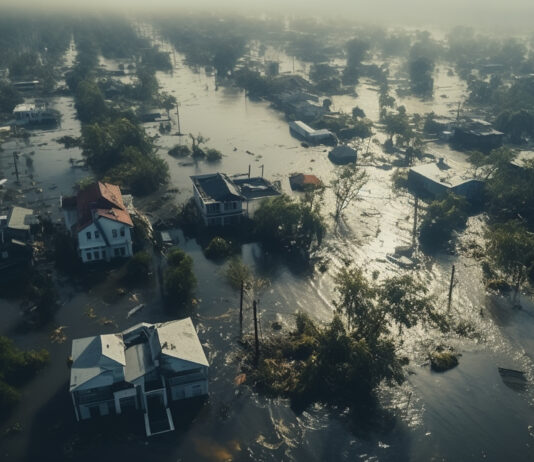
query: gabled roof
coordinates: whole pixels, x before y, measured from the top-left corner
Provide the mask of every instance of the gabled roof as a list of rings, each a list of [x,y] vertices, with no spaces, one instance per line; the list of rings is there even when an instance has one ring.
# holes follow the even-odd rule
[[[209,366],[208,362],[201,344],[199,340],[191,318],[187,318],[181,320],[164,323],[156,325],[161,349],[161,354],[205,366]]]
[[[93,222],[93,215],[107,218],[127,225],[133,228],[133,223],[129,214],[123,202],[121,192],[119,186],[107,183],[97,182],[85,188],[77,194],[76,205],[78,212],[78,230],[81,230]]]
[[[124,352],[124,345],[121,334],[109,334],[72,340],[72,358],[73,362],[71,372],[70,390],[78,389],[91,380],[102,375],[107,375],[108,372],[121,371],[126,364],[126,360]]]
[[[204,201],[210,201],[221,202],[242,200],[244,199],[235,185],[226,174],[218,173],[211,174],[191,176],[191,178],[199,193]]]
[[[72,358],[73,362],[71,372],[70,391],[107,386],[120,382],[132,382],[155,370],[158,366],[158,360],[164,356],[197,365],[209,366],[208,362],[191,319],[186,319],[158,324],[140,323],[120,333],[95,336],[73,340],[72,347]]]

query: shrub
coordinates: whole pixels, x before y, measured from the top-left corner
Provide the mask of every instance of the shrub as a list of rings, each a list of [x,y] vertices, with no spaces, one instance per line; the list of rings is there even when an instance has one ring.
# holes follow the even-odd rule
[[[151,257],[146,251],[142,251],[135,254],[128,262],[126,266],[125,279],[129,282],[136,283],[141,282],[145,282],[149,279],[150,275]]]
[[[216,162],[222,159],[222,153],[216,149],[210,148],[206,150],[206,160],[209,162]]]
[[[193,293],[197,283],[193,270],[193,261],[190,256],[186,255],[181,249],[175,248],[170,251],[167,258],[168,267],[164,270],[164,286],[168,302],[175,307],[184,306],[191,302]]]
[[[176,145],[168,151],[168,154],[174,157],[182,158],[191,155],[191,150],[189,146],[185,145]]]
[[[228,256],[231,252],[231,247],[229,243],[224,239],[220,237],[214,237],[207,246],[205,250],[205,254],[207,258],[214,259],[220,259]]]

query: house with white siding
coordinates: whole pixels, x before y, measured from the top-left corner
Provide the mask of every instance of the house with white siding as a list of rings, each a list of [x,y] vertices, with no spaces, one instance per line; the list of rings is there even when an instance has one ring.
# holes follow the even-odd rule
[[[206,226],[226,226],[239,224],[243,217],[252,217],[260,201],[265,198],[281,195],[271,182],[262,177],[231,178],[223,172],[190,176],[193,183],[194,200]]]
[[[79,191],[76,197],[62,197],[60,203],[64,216],[67,229],[77,238],[80,257],[84,263],[102,260],[107,261],[119,257],[131,257],[133,253],[131,231],[134,226],[129,212],[125,204],[119,187],[113,184],[97,182]]]
[[[147,436],[174,430],[174,424],[169,406],[171,402],[208,394],[208,372],[209,364],[190,317],[185,319],[156,324],[140,323],[120,333],[102,335],[72,340],[72,363],[70,381],[70,392],[77,421],[108,415],[121,414],[129,412],[143,414]]]

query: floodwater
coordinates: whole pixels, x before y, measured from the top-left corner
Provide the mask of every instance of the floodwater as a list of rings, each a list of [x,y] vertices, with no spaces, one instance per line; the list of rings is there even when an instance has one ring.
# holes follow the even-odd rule
[[[141,321],[154,322],[168,319],[154,285],[119,296],[112,290],[115,271],[108,280],[95,283],[92,288],[78,287],[59,277],[63,302],[54,322],[37,332],[25,333],[18,331],[19,312],[15,303],[2,301],[0,333],[10,335],[20,347],[48,347],[52,356],[51,364],[23,389],[23,399],[5,425],[21,422],[23,431],[0,440],[1,460],[112,460],[211,461],[234,460],[385,461],[534,460],[534,397],[532,389],[514,390],[503,384],[496,367],[520,369],[533,381],[533,348],[534,308],[529,297],[522,297],[523,310],[512,310],[508,300],[484,292],[479,262],[466,256],[440,255],[426,259],[413,273],[435,293],[441,306],[445,306],[451,265],[456,264],[458,281],[453,298],[453,316],[474,326],[475,334],[468,339],[416,328],[403,334],[400,350],[411,359],[405,385],[381,390],[383,406],[394,416],[390,430],[355,435],[342,414],[316,406],[297,416],[285,400],[264,398],[232,382],[240,372],[238,358],[238,295],[224,282],[222,265],[206,260],[199,245],[178,232],[179,245],[193,257],[198,283],[194,320],[211,365],[210,399],[193,413],[173,414],[178,431],[148,440],[141,434],[128,439],[97,437],[84,447],[83,426],[76,424],[67,391],[69,373],[66,363],[72,338],[116,331]],[[192,194],[189,175],[219,171],[231,174],[260,174],[262,164],[266,178],[280,181],[285,192],[290,192],[287,177],[290,172],[314,173],[327,183],[335,172],[324,147],[303,148],[290,134],[284,117],[265,102],[250,101],[240,90],[218,86],[202,69],[195,71],[183,64],[183,57],[177,53],[173,74],[157,73],[160,86],[179,100],[181,132],[208,136],[208,146],[221,150],[225,157],[217,164],[200,162],[187,165],[165,154],[170,147],[187,139],[173,135],[158,137],[159,154],[169,162],[172,188],[179,188],[173,200],[180,204]],[[362,200],[347,210],[345,222],[327,238],[324,252],[328,266],[326,273],[309,276],[287,264],[279,257],[265,254],[256,244],[244,245],[241,257],[271,283],[260,296],[261,336],[270,336],[275,319],[290,329],[295,311],[302,310],[325,322],[332,316],[333,273],[348,262],[363,267],[368,275],[377,270],[378,280],[402,271],[385,258],[396,246],[411,243],[413,204],[410,195],[391,191],[391,170],[368,166],[370,180],[362,192]],[[45,191],[57,184],[52,197],[66,192],[83,173],[71,168],[67,157],[80,155],[78,150],[65,150],[51,140],[62,135],[57,131],[38,133],[30,139],[33,146],[5,145],[0,168],[9,174],[9,151],[34,151],[34,179]],[[459,367],[443,374],[431,373],[426,354],[438,344],[451,345],[462,354]],[[343,96],[343,105],[350,108],[357,104],[372,116],[377,96],[366,81],[357,87],[358,98]],[[54,104],[65,113],[62,128],[74,136],[79,130],[70,98],[59,98]],[[423,105],[439,114],[452,110],[448,100],[438,95]],[[461,241],[477,240],[480,234],[480,219],[474,217]],[[463,162],[463,155],[434,144],[431,149],[452,161]],[[56,326],[65,326],[66,343],[52,343],[48,335]],[[142,301],[147,307],[128,320],[127,311]],[[369,143],[369,152],[376,158],[384,156],[377,144]],[[245,332],[251,332],[251,312],[245,311]],[[332,196],[325,194],[325,214],[332,210]],[[145,125],[151,134],[157,135],[157,124]],[[462,86],[448,75],[459,94]]]

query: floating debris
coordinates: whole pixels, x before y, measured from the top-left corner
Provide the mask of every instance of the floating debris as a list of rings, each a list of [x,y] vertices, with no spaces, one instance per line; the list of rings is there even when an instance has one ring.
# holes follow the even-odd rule
[[[135,314],[143,308],[144,308],[145,305],[141,303],[130,310],[127,315],[127,318],[129,318]]]
[[[505,385],[515,390],[521,390],[525,389],[527,384],[527,380],[523,371],[521,371],[510,369],[498,367],[498,371]]]
[[[59,326],[59,327],[53,330],[50,335],[50,339],[52,343],[56,343],[61,344],[65,342],[67,338],[67,337],[64,332],[65,327],[67,326]]]

